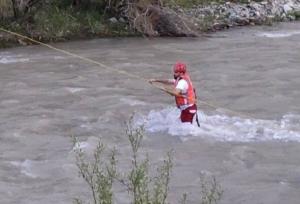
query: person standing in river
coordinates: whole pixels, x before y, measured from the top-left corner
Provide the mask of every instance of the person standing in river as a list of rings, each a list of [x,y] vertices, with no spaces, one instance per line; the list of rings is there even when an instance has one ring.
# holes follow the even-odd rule
[[[200,127],[197,114],[196,95],[195,90],[192,84],[192,82],[188,73],[186,64],[181,62],[176,62],[176,63],[173,67],[173,69],[174,79],[150,79],[149,82],[150,83],[156,82],[161,83],[165,85],[173,85],[173,87],[171,88],[167,88],[165,87],[161,89],[172,96],[175,96],[175,101],[177,106],[181,111],[180,118],[182,123],[188,122],[192,124],[194,116],[196,115],[196,121],[198,126]]]

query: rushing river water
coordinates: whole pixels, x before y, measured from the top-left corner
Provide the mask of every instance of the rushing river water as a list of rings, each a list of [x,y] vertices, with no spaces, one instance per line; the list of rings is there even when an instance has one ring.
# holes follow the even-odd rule
[[[85,199],[89,196],[87,187],[77,172],[70,135],[78,136],[82,149],[92,152],[100,137],[107,147],[117,147],[121,171],[127,171],[125,162],[130,150],[129,142],[124,134],[124,122],[135,112],[134,124],[145,124],[146,134],[142,151],[147,152],[154,163],[160,161],[167,150],[174,149],[174,166],[169,199],[170,203],[178,203],[182,192],[189,192],[189,203],[196,203],[200,190],[200,175],[215,175],[224,192],[220,203],[233,204],[299,204],[300,197],[300,22],[279,24],[273,27],[251,27],[235,29],[214,34],[209,38],[173,38],[151,39],[132,38],[120,39],[103,39],[54,44],[54,46],[105,64],[109,69],[39,46],[20,47],[0,50],[0,204],[34,204],[71,203],[72,199],[79,196]],[[186,62],[200,101],[198,112],[201,126],[181,124],[178,120],[179,111],[175,107],[173,98],[150,85],[143,78],[172,78],[171,67],[178,59]],[[119,189],[116,203],[128,203],[127,192]],[[133,78],[115,70],[121,70],[142,78]]]

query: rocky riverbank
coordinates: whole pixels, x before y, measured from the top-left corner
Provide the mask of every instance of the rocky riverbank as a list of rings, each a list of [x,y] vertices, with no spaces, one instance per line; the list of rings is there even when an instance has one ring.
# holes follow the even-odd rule
[[[292,21],[300,18],[300,0],[271,0],[265,1],[258,2],[252,1],[244,4],[240,3],[227,2],[223,4],[212,3],[212,4],[204,6],[202,5],[187,9],[176,7],[171,8],[176,12],[169,11],[169,9],[161,13],[166,13],[169,15],[161,15],[161,20],[169,23],[162,24],[158,24],[158,26],[154,26],[158,32],[157,35],[162,36],[196,36],[201,32],[221,30],[235,26],[270,24],[279,21]]]
[[[204,5],[196,5],[191,8],[185,8],[174,5],[165,6],[153,4],[141,7],[136,7],[134,11],[136,15],[130,16],[127,12],[124,16],[112,17],[107,21],[109,25],[100,27],[100,29],[106,27],[105,33],[101,30],[96,33],[87,32],[86,38],[95,37],[110,37],[110,33],[108,28],[126,27],[130,28],[133,30],[124,32],[125,37],[131,32],[133,36],[135,32],[147,36],[157,37],[164,36],[178,37],[193,36],[199,36],[204,32],[221,30],[236,26],[271,24],[277,21],[292,21],[300,18],[300,0],[269,0],[260,2],[252,1],[245,3],[224,2],[226,3],[212,3]],[[6,33],[0,31],[0,47],[4,47],[11,44],[31,44],[29,42]],[[49,32],[43,31],[26,32],[36,39],[44,41],[49,41]],[[68,30],[60,36],[58,40],[63,39],[67,40],[72,39],[84,38],[85,34],[80,31],[76,34],[76,32],[71,33],[72,37],[70,39],[70,32]],[[56,41],[55,35],[50,41]],[[117,35],[122,36],[122,31]],[[38,37],[33,33],[39,33]],[[87,30],[86,28],[82,28],[81,30]],[[75,30],[80,30],[79,27]],[[78,23],[77,26],[81,27]]]
[[[206,27],[202,26],[201,25],[200,29],[217,30],[234,26],[254,25],[267,24],[271,22],[278,21],[289,21],[296,20],[300,18],[300,0],[268,0],[270,1],[254,2],[254,1],[247,3],[243,4],[239,4],[230,2],[220,5],[214,4],[204,7],[200,6],[187,10],[180,10],[181,12],[190,17],[195,18],[199,21],[205,22],[207,19],[211,19],[211,24]]]

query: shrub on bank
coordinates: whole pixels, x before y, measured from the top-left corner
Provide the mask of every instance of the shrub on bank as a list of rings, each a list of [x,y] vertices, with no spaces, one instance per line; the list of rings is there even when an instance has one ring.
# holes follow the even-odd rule
[[[222,0],[114,0],[28,0],[24,1],[18,0],[0,0],[0,26],[36,39],[44,42],[51,41],[57,41],[80,38],[126,36],[132,36],[141,35],[154,37],[161,36],[183,37],[199,36],[201,32],[216,31],[236,26],[270,24],[279,21],[295,20],[299,19],[299,1],[295,0],[282,0],[259,3],[262,0],[234,0],[230,1]],[[26,44],[30,43],[20,39],[0,33],[0,38],[1,44],[12,41],[22,44]]]
[[[14,13],[18,13],[18,15],[14,15],[13,9],[9,0],[0,0],[0,11],[4,10],[7,12],[0,12],[0,26],[6,29],[25,35],[44,42],[53,41],[59,41],[71,39],[98,37],[103,37],[126,36],[137,35],[134,31],[129,29],[128,23],[124,21],[112,21],[110,20],[112,13],[105,3],[105,0],[101,1],[79,1],[67,0],[61,1],[57,0],[53,1],[41,0],[25,11],[21,10]],[[0,34],[0,41],[5,43],[5,41],[16,42],[21,41],[13,36],[2,35]],[[83,2],[79,5],[75,5],[74,2]],[[23,42],[26,44],[30,44],[30,42]]]
[[[147,35],[147,27],[152,26],[150,21],[152,17],[148,9],[149,6],[154,5],[159,7],[166,6],[179,6],[188,8],[193,6],[207,4],[213,2],[223,2],[223,0],[163,0],[159,1],[153,0],[29,0],[25,1],[11,0],[0,0],[0,26],[5,28],[34,38],[38,40],[47,41],[59,41],[68,39],[94,37],[103,37],[124,36],[139,35],[139,33],[143,33]],[[0,41],[19,41],[13,38],[9,39],[4,39],[1,37]],[[149,26],[145,25],[140,24],[149,24]]]

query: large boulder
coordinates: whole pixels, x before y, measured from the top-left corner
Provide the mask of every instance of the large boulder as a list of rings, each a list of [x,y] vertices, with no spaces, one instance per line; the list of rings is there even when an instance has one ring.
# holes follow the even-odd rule
[[[130,16],[131,25],[137,30],[147,36],[163,36],[184,37],[189,37],[198,36],[196,29],[191,19],[187,20],[187,18],[182,14],[178,13],[171,9],[155,5],[148,5],[145,7],[138,7],[134,8],[135,10],[126,16]]]
[[[186,16],[181,15],[170,9],[165,8],[151,7],[152,16],[151,14],[151,16],[153,28],[157,33],[160,36],[167,36],[188,37],[194,37],[198,36],[196,29],[191,20],[191,19],[187,20]]]

